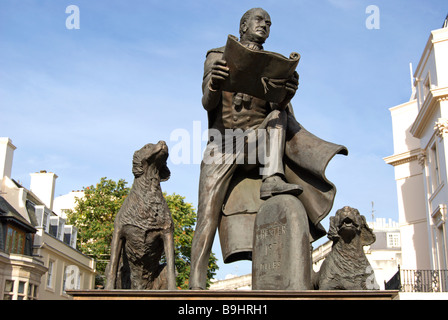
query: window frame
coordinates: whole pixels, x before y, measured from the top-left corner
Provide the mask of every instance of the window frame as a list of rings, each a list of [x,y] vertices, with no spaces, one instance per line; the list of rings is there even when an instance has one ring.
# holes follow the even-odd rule
[[[10,254],[24,254],[26,239],[26,232],[10,224],[7,224],[6,230],[5,253]]]
[[[434,194],[438,189],[441,184],[440,168],[439,153],[437,142],[438,141],[435,141],[429,145],[429,174],[430,178],[431,194]]]
[[[387,248],[399,248],[401,247],[401,243],[400,234],[399,232],[387,232],[386,235],[386,242]]]
[[[54,276],[55,266],[56,262],[52,259],[50,258],[48,261],[48,268],[46,282],[46,288],[49,289],[54,290]]]

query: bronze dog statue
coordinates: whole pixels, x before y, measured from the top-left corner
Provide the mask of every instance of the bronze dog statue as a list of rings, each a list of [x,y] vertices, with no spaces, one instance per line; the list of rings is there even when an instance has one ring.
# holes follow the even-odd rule
[[[133,289],[140,290],[145,289],[150,290],[167,289],[172,290],[176,289],[173,234],[174,228],[170,211],[162,193],[160,182],[168,180],[170,175],[166,162],[168,155],[168,149],[165,141],[160,141],[156,144],[148,144],[134,153],[132,170],[135,177],[131,190],[115,218],[110,260],[106,272],[107,278],[106,289]],[[166,264],[158,264],[163,253],[165,251]]]
[[[369,245],[375,242],[376,236],[366,223],[365,217],[361,215],[357,209],[346,206],[337,211],[334,217],[330,217],[330,226],[328,234],[328,238],[333,241],[332,251],[326,257],[320,269],[315,282],[315,286],[320,290],[359,290],[378,289],[372,268],[363,250],[363,246]]]

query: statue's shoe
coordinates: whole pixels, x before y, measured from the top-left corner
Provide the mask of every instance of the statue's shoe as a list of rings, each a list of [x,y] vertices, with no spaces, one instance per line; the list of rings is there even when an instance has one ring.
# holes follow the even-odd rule
[[[279,180],[274,182],[270,182],[264,181],[260,189],[260,197],[262,200],[266,200],[276,195],[284,194],[288,194],[296,196],[300,195],[303,191],[303,189],[300,185],[287,183],[282,180]]]

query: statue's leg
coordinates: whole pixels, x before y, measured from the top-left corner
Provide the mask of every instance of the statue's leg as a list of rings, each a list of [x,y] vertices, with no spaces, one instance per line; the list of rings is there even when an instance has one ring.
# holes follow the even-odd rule
[[[146,281],[143,276],[144,269],[143,262],[144,264],[145,248],[145,232],[140,228],[133,226],[129,225],[125,225],[123,228],[123,232],[125,235],[126,239],[124,247],[127,258],[129,263],[130,275],[131,289],[136,290],[145,289],[146,285]]]
[[[210,253],[220,216],[224,199],[231,179],[236,168],[236,164],[206,164],[202,163],[199,184],[199,195],[196,230],[194,234],[191,252],[191,258],[190,289],[206,289],[207,272]]]
[[[260,192],[261,199],[266,200],[273,196],[281,194],[289,194],[297,196],[302,192],[302,188],[298,185],[285,182],[285,177],[283,160],[285,148],[286,138],[287,115],[286,111],[273,110],[258,128],[260,129],[264,129],[266,134],[266,141],[264,148],[261,153],[264,154],[264,158],[261,163],[265,165],[259,169],[263,179],[263,183]]]
[[[109,290],[116,289],[116,284],[118,268],[120,257],[122,250],[123,241],[121,231],[121,227],[116,223],[111,244],[111,251],[110,260],[108,264],[106,269],[106,273],[107,279],[105,289]]]
[[[267,117],[260,126],[259,129],[266,129],[267,140],[264,152],[266,158],[264,163],[269,162],[265,166],[262,174],[264,179],[271,176],[276,175],[284,176],[283,155],[284,155],[286,131],[287,119],[286,111],[273,110]]]
[[[168,290],[175,290],[176,288],[175,264],[174,243],[173,236],[173,232],[174,231],[170,230],[169,231],[165,231],[162,237],[163,237],[164,250],[167,264],[166,269],[167,267],[167,274]]]

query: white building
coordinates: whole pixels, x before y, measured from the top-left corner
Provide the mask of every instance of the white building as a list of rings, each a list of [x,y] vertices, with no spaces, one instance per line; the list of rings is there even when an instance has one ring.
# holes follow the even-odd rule
[[[53,211],[59,216],[65,219],[66,219],[66,213],[68,210],[72,210],[75,208],[76,204],[76,200],[77,198],[82,199],[84,196],[84,191],[80,190],[75,190],[77,191],[72,191],[64,195],[59,196],[54,199]]]
[[[225,279],[223,280],[212,280],[209,290],[251,290],[252,278],[252,274],[248,274],[246,275],[241,276],[231,275],[227,275]]]
[[[381,289],[385,289],[384,283],[394,276],[402,262],[401,241],[399,224],[397,222],[390,219],[386,220],[385,218],[378,218],[373,222],[369,222],[368,225],[373,231],[376,237],[376,241],[372,245],[364,247],[368,259],[374,271],[376,280]]]
[[[58,175],[44,171],[31,174],[31,180],[30,189],[27,189],[11,178],[11,171],[15,147],[9,138],[0,138],[0,243],[0,299],[43,299],[47,300],[64,299],[72,299],[65,292],[65,288],[78,289],[94,289],[96,261],[86,256],[76,249],[77,229],[71,225],[66,225],[64,217],[56,215],[53,210],[55,183]]]
[[[447,167],[448,151],[448,29],[445,22],[443,28],[432,31],[413,75],[413,86],[410,101],[391,108],[393,132],[394,154],[384,159],[386,163],[394,166],[395,176],[397,187],[402,250],[402,269],[427,270],[448,270],[447,233],[446,215],[448,199],[448,172]]]

